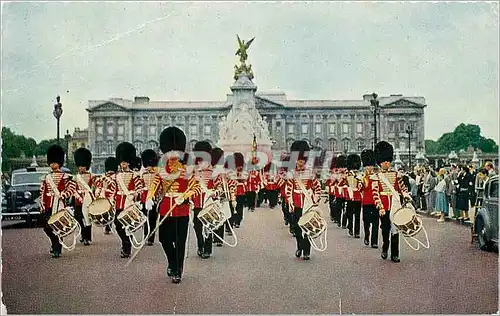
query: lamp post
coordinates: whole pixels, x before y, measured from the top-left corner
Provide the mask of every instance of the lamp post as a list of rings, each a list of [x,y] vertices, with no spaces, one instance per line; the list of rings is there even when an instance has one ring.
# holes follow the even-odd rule
[[[68,129],[67,131],[66,129],[66,133],[64,138],[66,143],[66,161],[68,161],[69,157],[69,142],[71,138],[71,136]]]
[[[413,170],[412,169],[411,160],[411,139],[413,132],[413,131],[410,125],[406,130],[406,132],[408,135],[408,146],[409,164],[409,171]]]
[[[60,119],[62,115],[63,112],[62,107],[62,103],[60,102],[60,98],[59,94],[56,98],[57,103],[53,105],[55,106],[54,107],[53,114],[57,121],[57,142],[59,145],[60,141]]]
[[[373,106],[374,128],[374,137],[373,148],[375,148],[375,146],[377,143],[377,117],[379,110],[379,100],[377,99],[378,95],[374,92],[372,95],[373,98],[370,101],[372,108]]]

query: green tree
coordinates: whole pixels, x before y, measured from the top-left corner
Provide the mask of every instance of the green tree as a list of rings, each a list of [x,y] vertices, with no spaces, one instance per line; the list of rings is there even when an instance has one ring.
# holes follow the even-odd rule
[[[466,150],[469,146],[487,153],[498,152],[498,146],[494,140],[485,138],[486,137],[481,136],[481,130],[478,125],[468,124],[461,123],[461,124],[457,126],[453,132],[444,134],[436,141],[430,140],[426,140],[426,152],[429,154],[446,154],[452,151],[458,152],[461,150]]]
[[[427,154],[435,154],[438,152],[439,146],[438,142],[433,140],[425,140],[425,146]]]

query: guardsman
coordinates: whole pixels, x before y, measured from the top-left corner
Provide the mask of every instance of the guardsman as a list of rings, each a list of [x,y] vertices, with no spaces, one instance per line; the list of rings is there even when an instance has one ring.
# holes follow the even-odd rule
[[[295,255],[298,259],[302,254],[304,260],[310,260],[311,245],[306,235],[302,233],[301,229],[298,224],[300,218],[305,210],[303,210],[305,199],[312,199],[312,205],[318,205],[321,197],[321,184],[311,170],[306,170],[307,153],[310,149],[306,141],[295,141],[291,146],[290,150],[292,154],[291,159],[298,153],[295,170],[287,175],[289,179],[287,182],[285,190],[289,203],[290,211],[292,219],[290,223],[296,239],[297,247]]]
[[[64,209],[66,206],[67,199],[74,195],[76,191],[76,183],[72,180],[71,176],[61,171],[61,168],[64,163],[65,154],[63,148],[58,145],[51,145],[47,152],[47,162],[51,170],[42,180],[40,190],[40,204],[42,215],[42,219],[44,227],[44,231],[51,241],[51,251],[52,257],[56,258],[60,257],[62,250],[62,246],[58,238],[54,233],[48,222],[51,216]]]
[[[257,165],[259,161],[257,157],[253,157],[249,166],[248,176],[247,183],[247,193],[246,191],[248,206],[250,211],[254,211],[256,206],[257,200],[257,195],[262,187],[263,183],[260,170],[255,170],[257,169]]]
[[[337,182],[335,164],[336,157],[332,157],[332,160],[330,164],[330,174],[329,178],[325,181],[325,186],[328,194],[329,200],[330,219],[335,223],[337,223],[337,218],[336,211],[337,211],[335,203],[336,203],[336,190],[337,192],[336,186]]]
[[[361,159],[359,155],[355,154],[352,154],[347,157],[347,164],[348,174],[347,178],[348,186],[348,193],[346,205],[346,212],[348,220],[348,233],[352,236],[354,232],[354,238],[360,238],[360,226],[361,204],[361,193],[362,183],[360,177],[358,176],[358,172],[361,166]]]
[[[163,197],[159,205],[160,226],[159,227],[159,239],[162,245],[163,250],[167,258],[167,264],[166,275],[172,278],[172,282],[177,284],[181,282],[184,264],[186,244],[188,232],[190,208],[189,201],[196,195],[201,194],[201,188],[199,183],[193,173],[188,173],[185,157],[186,143],[186,137],[183,131],[176,127],[168,127],[161,132],[159,140],[160,148],[166,159],[165,166],[161,166],[159,171],[161,178],[161,183],[156,181],[149,192],[148,197],[153,196],[160,185]]]
[[[212,244],[213,234],[209,233],[205,239],[203,232],[203,225],[197,216],[202,211],[205,206],[205,202],[209,199],[215,196],[214,188],[213,169],[211,163],[211,156],[210,156],[212,148],[209,142],[203,141],[195,143],[193,150],[195,157],[195,174],[201,188],[200,194],[195,195],[192,199],[194,205],[193,212],[194,210],[193,224],[197,240],[198,256],[204,259],[210,258],[212,251]]]
[[[264,183],[265,187],[264,188],[267,198],[269,202],[269,207],[273,210],[276,206],[278,201],[279,187],[278,186],[279,176],[277,172],[275,172],[273,163],[269,162],[264,168]]]
[[[345,213],[345,207],[347,188],[348,187],[346,173],[346,156],[340,155],[335,159],[336,175],[337,180],[336,185],[336,201],[335,205],[336,211],[335,210],[337,226],[339,227],[342,225],[343,230],[347,228],[347,217]]]
[[[118,163],[115,157],[107,157],[104,163],[105,172],[98,180],[96,183],[96,189],[95,196],[98,198],[106,198],[110,202],[113,207],[115,206],[115,197],[117,190],[116,177],[116,173],[118,170]],[[104,228],[105,235],[111,233],[111,223]]]
[[[229,201],[231,216],[224,224],[220,226],[216,233],[220,238],[224,239],[224,229],[230,236],[232,234],[230,227],[236,227],[234,223],[237,211],[236,210],[237,205],[236,200],[236,181],[232,180],[230,176],[231,172],[227,162],[222,165],[224,161],[224,152],[219,148],[213,148],[211,152],[212,166],[214,169],[214,174],[215,178],[214,183],[214,188],[216,191],[216,198],[222,200],[220,202]],[[215,243],[218,247],[222,247],[222,242],[219,238],[215,238]],[[241,204],[241,214],[243,213],[244,195]],[[234,156],[229,156],[228,159],[234,159]]]
[[[122,243],[121,257],[126,258],[130,257],[132,244],[129,237],[126,233],[122,224],[118,219],[118,215],[124,210],[133,204],[142,190],[143,186],[143,182],[136,172],[130,169],[131,164],[133,167],[136,156],[136,149],[130,142],[122,142],[117,147],[115,152],[117,161],[119,164],[119,170],[115,177],[117,186],[117,189],[115,197],[115,202],[116,216],[114,222],[117,231]]]
[[[286,166],[290,158],[288,154],[281,156],[280,160],[282,165],[279,169],[279,176],[278,185],[280,193],[281,204],[285,226],[289,225],[292,219],[291,220],[290,206],[290,202],[287,197],[285,191],[288,180],[287,178],[288,166]],[[289,227],[289,233],[295,237],[292,228],[292,224]]]
[[[141,153],[142,166],[145,168],[141,175],[141,177],[144,187],[140,196],[140,200],[143,207],[143,212],[148,218],[149,225],[144,225],[144,238],[148,236],[149,232],[153,231],[156,226],[158,216],[157,207],[159,198],[159,194],[148,199],[148,194],[149,190],[152,186],[155,179],[161,179],[156,168],[158,166],[159,158],[156,152],[150,148]],[[155,234],[154,232],[147,240],[147,245],[151,246],[154,244]]]
[[[394,262],[400,262],[399,253],[399,235],[397,232],[391,233],[391,222],[390,215],[391,211],[396,211],[397,205],[393,205],[392,201],[393,195],[393,190],[398,193],[403,195],[405,199],[410,198],[406,188],[401,178],[395,170],[391,170],[391,163],[393,160],[393,149],[392,145],[384,141],[382,141],[376,144],[374,152],[375,152],[376,161],[380,168],[379,172],[372,176],[373,197],[379,212],[382,232],[383,242],[381,258],[385,260],[388,256],[389,244],[391,249],[391,260]],[[394,197],[399,201],[400,197]]]
[[[88,149],[84,148],[78,148],[74,154],[74,158],[75,164],[78,169],[75,181],[77,186],[77,191],[75,195],[75,218],[79,223],[82,229],[81,234],[81,242],[85,245],[90,245],[92,238],[92,223],[88,214],[88,208],[90,204],[95,198],[93,193],[96,181],[96,177],[89,172],[89,169],[91,165],[92,155]]]
[[[243,154],[239,152],[235,152],[233,155],[234,161],[234,165],[236,170],[230,174],[230,179],[236,183],[236,214],[233,214],[233,223],[235,228],[239,228],[243,219],[243,207],[247,201],[248,196],[246,195],[249,175],[243,171],[244,163],[244,158]],[[227,161],[228,165],[226,167],[232,167],[229,165],[229,161]],[[227,168],[225,169],[231,169]]]
[[[364,169],[364,174],[362,182],[362,206],[364,230],[364,244],[368,246],[369,244],[373,248],[378,248],[379,222],[379,216],[373,197],[371,176],[375,173],[375,169],[376,164],[374,152],[370,149],[366,149],[361,152],[361,158]]]

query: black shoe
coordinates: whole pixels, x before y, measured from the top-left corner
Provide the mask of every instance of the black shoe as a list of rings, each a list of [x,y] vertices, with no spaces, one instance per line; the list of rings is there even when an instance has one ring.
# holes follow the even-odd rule
[[[387,252],[382,252],[381,257],[382,259],[386,260],[388,256]]]
[[[300,258],[302,254],[302,250],[296,250],[295,255],[297,258]]]
[[[303,260],[307,260],[305,261],[310,260],[310,255],[304,255],[303,258]]]
[[[53,251],[52,254],[52,258],[59,258],[61,253],[59,252],[61,251]]]
[[[90,244],[89,240],[84,240],[83,244],[86,246],[90,245]]]
[[[154,242],[152,241],[148,241],[147,244],[149,246],[153,246],[154,244]]]
[[[197,253],[198,256],[202,258],[203,258],[203,252],[200,250],[198,250]]]
[[[223,245],[223,243],[221,242],[217,242],[216,245],[218,247],[222,247]]]
[[[52,249],[51,247],[49,252],[51,255],[54,251],[53,247]]]
[[[172,282],[176,284],[177,284],[181,282],[181,276],[179,275],[175,275],[174,277],[173,275]]]
[[[107,235],[111,234],[111,231],[109,230],[105,230],[105,234]]]
[[[121,258],[128,258],[130,257],[130,253],[128,252],[122,251],[121,254]]]
[[[289,223],[286,219],[284,222],[285,226],[288,226]]]
[[[229,232],[226,232],[228,236],[232,236],[233,235],[231,231],[227,231]]]
[[[391,261],[396,262],[394,263],[399,263],[400,261],[399,257],[397,256],[391,256]]]
[[[371,245],[371,248],[377,249],[378,247],[378,245],[374,244],[375,245]]]
[[[202,259],[206,259],[210,258],[210,254],[206,253],[203,253],[201,256]]]
[[[330,217],[330,219],[332,222],[336,222],[335,221],[333,217]]]
[[[240,224],[234,224],[235,229],[236,228],[239,228],[240,226]]]
[[[348,230],[350,231],[348,232],[351,237],[353,235],[353,231],[352,230]]]
[[[368,245],[367,246],[369,245],[369,241],[365,239],[364,241],[364,245]]]
[[[80,243],[84,243],[85,240],[84,239],[80,239]]]
[[[354,235],[354,238],[359,239],[361,237],[358,235]]]
[[[337,227],[341,227],[341,225],[338,221],[337,223]]]
[[[342,226],[342,229],[347,229],[347,226]]]
[[[167,267],[166,273],[168,277],[174,276],[173,275],[173,270],[169,267]]]

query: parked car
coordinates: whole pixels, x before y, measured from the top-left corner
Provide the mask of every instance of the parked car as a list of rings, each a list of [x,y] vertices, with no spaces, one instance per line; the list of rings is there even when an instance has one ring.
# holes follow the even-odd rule
[[[475,221],[475,232],[477,235],[478,245],[480,249],[489,251],[494,249],[498,249],[498,234],[499,228],[498,223],[499,201],[498,197],[499,195],[498,176],[494,176],[489,178],[485,185],[483,204],[479,208],[476,214]]]
[[[47,167],[28,167],[26,168],[13,170],[10,184],[5,192],[2,189],[2,221],[25,220],[30,227],[33,222],[37,222],[41,213],[40,208],[40,188],[42,179],[51,169]],[[70,170],[66,168],[62,168],[62,172],[70,172]]]

